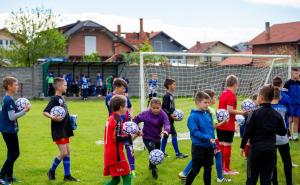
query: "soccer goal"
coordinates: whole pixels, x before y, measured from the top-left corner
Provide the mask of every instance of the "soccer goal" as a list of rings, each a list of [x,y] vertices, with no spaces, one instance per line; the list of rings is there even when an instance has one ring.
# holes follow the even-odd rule
[[[199,53],[141,52],[140,57],[139,71],[140,99],[141,110],[147,109],[148,95],[150,91],[148,83],[154,75],[157,79],[158,86],[157,91],[157,97],[162,98],[166,91],[164,84],[165,78],[171,78],[176,80],[175,104],[177,109],[183,110],[185,114],[185,120],[175,123],[179,139],[188,139],[186,123],[186,119],[194,105],[193,97],[196,92],[207,89],[212,89],[219,95],[225,88],[225,77],[231,74],[236,75],[239,79],[239,87],[237,92],[238,99],[248,98],[255,94],[262,85],[269,83],[275,76],[279,76],[285,80],[291,77],[291,57],[288,55],[264,55],[242,54]]]

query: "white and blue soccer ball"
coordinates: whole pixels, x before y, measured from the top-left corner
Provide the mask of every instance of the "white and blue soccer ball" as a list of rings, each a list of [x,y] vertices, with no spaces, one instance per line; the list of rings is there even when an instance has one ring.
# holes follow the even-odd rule
[[[225,121],[229,119],[230,117],[229,112],[227,110],[223,109],[218,109],[216,113],[216,117],[219,123],[220,122]]]
[[[123,125],[123,132],[126,134],[137,134],[135,133],[139,132],[139,128],[137,124],[135,122],[129,121],[128,122],[124,122]]]
[[[153,150],[152,150],[149,155],[149,160],[151,164],[156,165],[161,164],[163,161],[165,157],[163,152],[161,150],[157,149]]]
[[[26,105],[30,105],[30,101],[28,99],[24,98],[21,98],[17,99],[15,103],[16,109],[18,112],[23,110],[26,106]]]
[[[235,117],[236,121],[240,126],[245,124],[245,117],[242,115],[236,115]]]
[[[255,105],[254,101],[250,99],[245,99],[247,100],[243,100],[243,102],[241,104],[241,109],[244,111],[253,111],[255,109]]]
[[[173,113],[174,116],[178,121],[182,121],[184,117],[184,112],[182,110],[178,109],[176,109]]]
[[[64,108],[60,106],[56,106],[52,108],[50,112],[50,115],[55,116],[53,117],[60,116],[63,120],[65,118],[66,114],[66,112]]]

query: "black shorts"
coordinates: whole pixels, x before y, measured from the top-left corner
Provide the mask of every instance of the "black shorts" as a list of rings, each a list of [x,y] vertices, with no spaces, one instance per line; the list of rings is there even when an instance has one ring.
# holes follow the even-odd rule
[[[234,135],[234,131],[229,131],[221,130],[217,129],[217,135],[219,142],[221,142],[232,143],[233,141]]]
[[[157,97],[157,93],[152,93],[148,95],[150,100],[154,97]]]

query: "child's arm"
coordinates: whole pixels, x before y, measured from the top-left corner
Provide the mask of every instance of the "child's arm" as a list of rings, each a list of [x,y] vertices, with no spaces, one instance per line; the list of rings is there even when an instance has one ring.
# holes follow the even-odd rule
[[[169,135],[170,131],[170,123],[168,117],[166,113],[162,111],[163,117],[163,123],[164,131],[161,133],[164,134]]]
[[[281,136],[285,136],[287,134],[287,130],[283,119],[280,115],[279,117],[279,123],[276,130],[276,134]]]
[[[60,122],[64,119],[60,116],[53,116],[49,113],[47,112],[43,112],[43,115],[48,118],[49,118],[55,122]]]
[[[118,122],[116,124],[115,134],[116,138],[116,142],[118,143],[126,141],[131,141],[131,139],[132,139],[130,134],[126,135],[121,134],[121,124],[122,123]]]
[[[20,112],[16,112],[14,109],[13,103],[14,103],[12,99],[11,102],[9,102],[10,105],[8,109],[8,117],[10,121],[15,121],[19,118],[25,115],[27,111],[28,112],[30,110],[31,106],[30,104],[26,104],[25,108],[21,111]]]
[[[247,119],[246,124],[245,122],[245,127],[244,134],[242,138],[241,144],[240,146],[241,150],[241,154],[243,157],[244,150],[246,145],[253,133],[254,116],[254,112],[252,112]]]
[[[229,113],[230,114],[240,115],[244,115],[249,112],[240,111],[233,108],[233,106],[227,105],[227,110]]]

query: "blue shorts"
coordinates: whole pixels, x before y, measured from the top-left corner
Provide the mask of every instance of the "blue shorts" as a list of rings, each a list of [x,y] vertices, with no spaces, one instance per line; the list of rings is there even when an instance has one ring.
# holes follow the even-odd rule
[[[290,111],[290,115],[293,117],[300,117],[300,105],[291,105]]]

